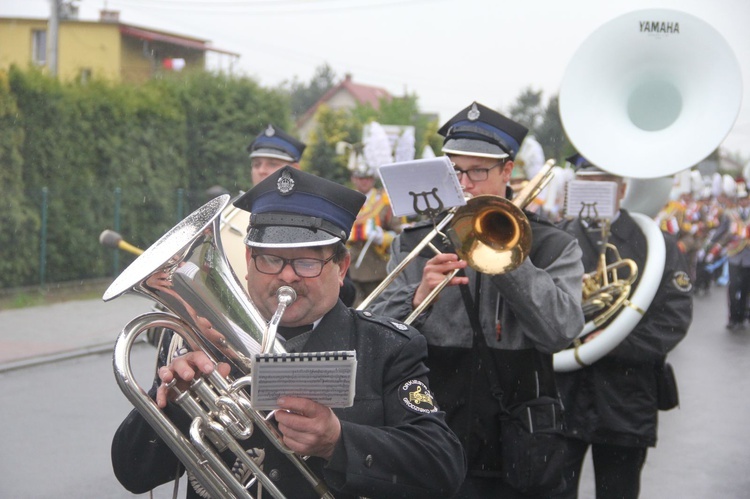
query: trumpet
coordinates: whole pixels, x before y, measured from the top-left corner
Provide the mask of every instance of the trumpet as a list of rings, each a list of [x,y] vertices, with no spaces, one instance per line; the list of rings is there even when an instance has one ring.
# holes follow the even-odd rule
[[[277,292],[280,304],[270,329],[273,336],[267,338],[269,327],[240,284],[223,251],[220,238],[220,215],[229,202],[229,195],[222,195],[205,204],[164,235],[121,273],[104,293],[103,300],[108,301],[128,292],[141,294],[160,303],[168,312],[151,312],[135,318],[122,330],[116,342],[113,359],[116,380],[125,395],[171,449],[189,472],[203,485],[212,497],[251,498],[248,489],[256,483],[278,499],[285,496],[244,450],[240,442],[250,437],[257,427],[277,449],[289,459],[320,497],[333,498],[324,482],[314,475],[304,459],[290,450],[284,443],[275,425],[263,414],[252,408],[245,390],[251,383],[251,358],[263,350],[282,354],[284,350],[275,340],[275,326],[281,319],[284,308],[297,297],[283,288]],[[203,351],[213,363],[227,362],[244,375],[236,379],[221,377],[216,370],[193,381],[189,389],[181,392],[170,386],[176,402],[192,419],[189,435],[184,435],[161,410],[134,378],[130,364],[131,349],[140,334],[153,328],[172,329],[192,351]],[[237,479],[218,454],[228,449],[253,473],[246,484]]]
[[[364,311],[403,271],[427,246],[436,254],[442,253],[431,241],[438,235],[452,243],[459,258],[466,260],[471,268],[486,274],[501,274],[517,268],[528,256],[532,240],[531,228],[523,209],[543,190],[553,177],[554,160],[549,160],[528,184],[510,201],[500,196],[484,195],[469,198],[464,206],[452,208],[378,286],[356,309]],[[459,270],[454,270],[445,277],[404,321],[408,325],[426,309],[457,274]]]

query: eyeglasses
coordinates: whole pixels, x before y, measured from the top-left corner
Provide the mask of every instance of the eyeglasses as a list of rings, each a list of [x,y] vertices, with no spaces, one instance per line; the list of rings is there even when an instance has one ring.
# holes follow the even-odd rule
[[[290,265],[297,276],[304,278],[314,278],[319,276],[322,272],[324,266],[333,259],[336,253],[333,253],[328,259],[304,258],[300,258],[286,259],[275,255],[267,254],[252,254],[255,266],[259,273],[270,275],[277,275],[281,273],[286,265]]]
[[[480,168],[465,170],[458,168],[454,166],[454,171],[455,171],[459,181],[461,180],[463,174],[467,175],[470,181],[475,182],[481,182],[487,180],[489,173],[489,171],[497,167],[505,164],[504,162],[500,162],[489,168]]]

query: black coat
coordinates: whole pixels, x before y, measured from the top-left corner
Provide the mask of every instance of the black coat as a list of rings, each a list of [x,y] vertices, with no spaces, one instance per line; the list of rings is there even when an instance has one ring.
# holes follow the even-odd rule
[[[657,435],[657,416],[656,367],[663,363],[667,355],[686,335],[692,319],[692,296],[687,263],[673,236],[664,233],[666,252],[665,268],[654,298],[643,317],[624,340],[610,352],[592,365],[575,371],[556,374],[566,412],[566,420],[570,436],[589,442],[642,447],[655,446]],[[641,272],[644,267],[648,250],[645,236],[629,214],[623,210],[612,225],[609,242],[615,245],[623,259],[632,258]],[[597,235],[588,233],[578,219],[565,224],[564,229],[577,237],[584,254],[583,261],[586,272],[592,272],[597,268],[598,258]],[[643,277],[639,272],[636,287]]]
[[[302,351],[308,352],[346,350],[356,350],[358,360],[354,406],[334,411],[341,421],[341,437],[329,463],[319,458],[310,458],[307,463],[327,484],[337,498],[357,497],[450,497],[459,488],[465,473],[465,460],[460,443],[445,423],[444,414],[435,407],[417,408],[408,403],[408,385],[417,386],[422,382],[428,388],[427,369],[424,363],[427,353],[425,338],[413,329],[395,321],[373,316],[367,312],[354,312],[340,303],[320,321]],[[118,480],[131,492],[142,493],[174,478],[177,460],[165,443],[159,438],[135,409],[116,431],[112,447],[113,466]],[[315,497],[308,484],[282,455],[257,431],[244,447],[261,447],[267,451],[263,466],[266,473],[278,478],[277,485],[286,496],[292,498]],[[167,413],[183,428],[188,422],[179,409],[169,406]],[[187,497],[198,497],[191,487]]]

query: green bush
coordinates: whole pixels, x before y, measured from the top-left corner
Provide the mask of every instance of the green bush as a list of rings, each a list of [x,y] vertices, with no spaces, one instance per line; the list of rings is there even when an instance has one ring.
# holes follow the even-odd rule
[[[126,240],[145,249],[184,216],[208,200],[207,189],[218,184],[234,193],[249,188],[249,162],[244,148],[270,122],[288,126],[289,107],[287,97],[278,91],[264,89],[251,79],[200,73],[152,81],[144,85],[114,84],[101,81],[64,84],[37,71],[11,68],[7,75],[0,75],[0,174],[2,197],[0,253],[0,288],[40,283],[40,278],[55,282],[107,276],[114,272],[115,251],[102,248],[97,241],[101,230],[118,226]],[[42,221],[46,212],[46,238],[42,240]],[[43,267],[39,249],[46,248],[46,262]]]

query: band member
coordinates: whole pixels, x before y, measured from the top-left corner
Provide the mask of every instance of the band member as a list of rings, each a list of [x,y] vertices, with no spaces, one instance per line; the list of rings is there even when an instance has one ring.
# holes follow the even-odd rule
[[[576,240],[534,214],[528,213],[534,240],[529,257],[513,270],[497,275],[482,274],[468,267],[439,236],[431,242],[444,253],[437,255],[426,250],[407,267],[371,307],[372,312],[399,318],[406,318],[451,271],[459,268],[464,274],[454,278],[434,302],[413,322],[428,342],[428,360],[434,393],[446,412],[448,423],[461,440],[468,458],[468,472],[458,496],[470,498],[528,497],[509,485],[508,477],[516,463],[503,463],[503,446],[515,447],[507,442],[501,442],[501,421],[522,404],[543,396],[556,399],[552,354],[568,345],[582,329],[583,317],[580,305],[582,272],[581,253]],[[511,198],[513,192],[508,185],[514,165],[513,160],[527,132],[526,128],[489,108],[474,102],[446,123],[438,132],[445,137],[442,151],[450,157],[465,192],[474,196],[486,194]],[[393,269],[432,229],[432,221],[407,228],[394,240],[389,269]],[[547,405],[531,416],[539,429],[553,430],[560,419],[559,405]],[[534,452],[527,448],[513,450]],[[535,420],[543,412],[544,419]]]
[[[365,198],[358,192],[287,166],[276,172],[235,201],[235,206],[253,213],[246,238],[247,288],[251,299],[265,319],[270,320],[277,308],[276,289],[290,285],[298,295],[282,317],[277,337],[289,352],[357,351],[356,392],[352,408],[332,409],[303,397],[281,396],[275,416],[284,443],[293,451],[308,458],[307,464],[328,486],[336,498],[373,497],[451,497],[458,488],[465,472],[465,458],[459,441],[447,426],[444,413],[436,406],[427,377],[425,338],[415,330],[397,321],[347,308],[339,299],[339,288],[352,260],[344,244]],[[174,478],[179,461],[138,412],[133,410],[116,432],[112,445],[113,466],[118,480],[130,491],[140,494]],[[214,370],[203,351],[192,351],[172,359],[164,359],[149,395],[184,432],[191,422],[167,393],[166,384],[174,380],[182,387],[199,374]],[[259,430],[243,443],[287,498],[318,497],[303,477]],[[201,487],[193,478],[186,497],[202,497]],[[219,373],[226,376],[230,366],[219,363]],[[224,457],[231,468],[233,458]]]
[[[552,496],[558,498],[576,498],[582,463],[589,446],[592,450],[595,474],[597,498],[638,498],[641,472],[649,448],[655,446],[657,438],[657,418],[660,396],[666,398],[667,392],[658,393],[657,386],[671,371],[664,368],[667,354],[685,337],[692,319],[692,287],[687,263],[674,236],[665,233],[666,261],[663,274],[655,277],[659,283],[653,300],[641,319],[627,337],[609,353],[591,365],[574,371],[557,373],[557,381],[565,407],[568,443],[565,489]],[[608,242],[614,245],[622,258],[634,260],[640,272],[634,284],[636,288],[646,277],[642,273],[646,263],[647,247],[646,237],[627,211],[619,208],[619,202],[625,194],[626,184],[622,178],[605,172],[593,165],[578,154],[567,160],[577,168],[576,180],[615,182],[617,186],[615,214],[610,224]],[[562,227],[577,238],[583,252],[583,262],[586,272],[596,272],[599,263],[602,230],[592,230],[598,221],[594,219],[575,218],[562,223]],[[601,333],[601,329],[590,334],[584,341],[592,341]]]
[[[728,295],[729,311],[729,320],[726,328],[730,330],[742,329],[748,317],[748,300],[750,300],[750,247],[748,243],[750,216],[750,198],[743,188],[738,194],[737,206],[729,211],[728,218],[731,222],[726,245],[729,269]]]
[[[264,131],[259,134],[247,148],[251,162],[251,178],[254,186],[274,172],[287,165],[299,168],[299,162],[306,147],[304,143],[293,137],[277,126],[269,124]]]
[[[390,246],[394,238],[401,230],[401,220],[393,215],[388,197],[384,190],[376,187],[376,172],[363,161],[351,171],[351,181],[357,191],[365,194],[367,198],[355,221],[350,238],[347,243],[352,257],[352,264],[349,269],[349,276],[354,283],[357,291],[355,306],[372,293],[388,273],[386,267],[390,252]]]

